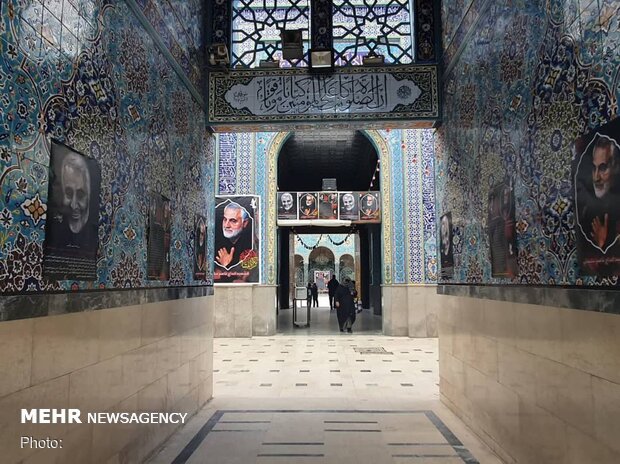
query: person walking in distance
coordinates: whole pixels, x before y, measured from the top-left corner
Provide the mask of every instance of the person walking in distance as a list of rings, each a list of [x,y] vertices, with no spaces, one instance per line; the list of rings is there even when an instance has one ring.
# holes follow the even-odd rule
[[[334,274],[332,276],[327,285],[328,289],[328,293],[329,299],[330,310],[334,310],[334,297],[337,289],[339,285],[339,283]]]
[[[339,326],[341,332],[347,331],[348,333],[352,333],[352,326],[356,318],[353,294],[350,289],[350,279],[346,277],[344,284],[339,285],[335,293],[335,304]]]
[[[307,289],[307,308],[310,308],[312,304],[312,283],[310,282],[308,282]]]
[[[313,304],[314,307],[318,307],[318,287],[315,281],[313,284],[312,282],[311,292],[312,296]]]

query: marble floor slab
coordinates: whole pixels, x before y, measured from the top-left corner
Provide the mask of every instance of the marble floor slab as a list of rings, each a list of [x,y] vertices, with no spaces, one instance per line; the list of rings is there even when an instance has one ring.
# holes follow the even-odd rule
[[[150,460],[151,464],[190,463],[223,464],[332,463],[336,464],[467,463],[501,463],[499,459],[467,429],[465,425],[439,402],[438,351],[437,339],[414,339],[373,335],[338,335],[255,337],[251,339],[214,339],[214,398]]]

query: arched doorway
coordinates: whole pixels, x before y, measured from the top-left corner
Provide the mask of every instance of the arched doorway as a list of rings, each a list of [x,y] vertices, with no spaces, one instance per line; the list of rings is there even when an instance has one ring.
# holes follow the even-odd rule
[[[384,137],[377,131],[330,131],[329,136],[324,133],[279,133],[269,141],[265,151],[267,160],[266,205],[265,249],[267,284],[278,284],[279,308],[288,308],[292,300],[292,273],[288,270],[294,266],[292,243],[293,231],[288,227],[277,227],[277,191],[322,191],[322,178],[336,178],[338,191],[358,191],[379,190],[382,206],[381,224],[369,224],[357,225],[355,231],[357,238],[359,258],[357,280],[363,306],[377,315],[381,315],[381,284],[390,284],[392,280],[392,255],[391,168],[389,162],[382,162],[381,169],[377,169],[381,160],[387,160],[390,150]],[[347,234],[351,232],[350,228],[333,229],[328,227],[320,228],[308,226],[294,232],[298,234],[336,233]],[[384,243],[381,237],[389,237]],[[312,277],[308,274],[306,280]]]
[[[307,282],[305,265],[303,256],[296,254],[294,257],[294,287],[301,287],[305,286]]]
[[[355,264],[353,256],[348,254],[340,255],[339,262],[339,269],[337,278],[341,282],[348,278],[355,281]]]
[[[314,249],[309,255],[308,274],[308,280],[317,284],[319,291],[325,291],[327,282],[331,276],[335,274],[335,257],[333,252],[327,247],[320,246]]]

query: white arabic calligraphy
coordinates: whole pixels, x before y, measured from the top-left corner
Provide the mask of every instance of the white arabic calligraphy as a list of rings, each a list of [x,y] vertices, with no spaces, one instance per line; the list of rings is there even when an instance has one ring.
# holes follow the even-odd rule
[[[399,104],[411,104],[422,94],[421,90],[411,79],[398,80],[388,73],[368,73],[366,74],[341,74],[325,76],[290,75],[280,76],[261,76],[253,78],[247,85],[237,84],[227,91],[225,98],[230,105],[237,109],[247,108],[254,115],[322,114],[331,113],[372,113],[392,111]],[[246,97],[242,99],[238,95]]]

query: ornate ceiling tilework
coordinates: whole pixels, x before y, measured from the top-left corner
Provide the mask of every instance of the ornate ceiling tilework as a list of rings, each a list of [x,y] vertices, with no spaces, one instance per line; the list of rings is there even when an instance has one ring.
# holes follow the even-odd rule
[[[204,59],[201,30],[204,20],[202,3],[195,0],[184,2],[175,2],[171,5],[170,0],[135,0],[146,18],[173,57],[181,67],[197,91],[202,93],[202,70],[204,66]]]
[[[460,56],[447,51],[445,61],[454,67],[444,84],[444,123],[438,134],[438,152],[436,168],[438,215],[451,210],[455,236],[455,282],[510,283],[564,285],[617,285],[617,279],[580,275],[576,253],[571,179],[572,143],[577,137],[617,117],[620,92],[617,81],[620,58],[615,44],[620,43],[618,6],[609,2],[589,2],[586,8],[575,8],[575,3],[562,0],[548,4],[532,2],[521,8],[508,1],[493,2],[480,17],[473,14],[477,0],[472,5],[461,25],[477,24],[469,35],[458,32],[449,48],[454,49],[454,40],[461,40]],[[487,228],[488,194],[492,186],[504,180],[513,182],[516,201],[515,219],[519,270],[514,279],[491,277]],[[444,2],[444,8],[459,7],[459,2]]]
[[[456,30],[467,12],[473,0],[458,0],[456,1],[445,1],[441,3],[442,33],[444,40],[444,47],[447,47],[451,42]]]
[[[487,5],[491,3],[491,0],[454,0],[450,1],[442,2],[442,7],[444,14],[442,14],[444,47],[443,56],[444,70],[446,76],[451,72],[454,60],[457,56],[461,47],[466,39],[471,30],[477,27],[478,20],[484,15],[488,15]],[[489,40],[485,36],[484,40]]]
[[[415,5],[415,15],[416,23],[415,32],[416,62],[435,61],[437,58],[436,48],[437,38],[436,24],[435,19],[438,13],[438,7],[434,1],[430,0],[416,0]]]
[[[311,46],[315,49],[328,49],[333,47],[333,35],[332,12],[332,1],[328,0],[315,0],[312,2],[311,17]]]
[[[230,44],[231,36],[231,28],[232,24],[231,13],[231,6],[229,0],[213,0],[209,2],[207,7],[210,8],[209,14],[206,16],[211,18],[210,29],[208,26],[207,31],[210,31],[209,44]]]

